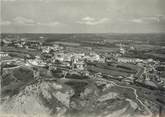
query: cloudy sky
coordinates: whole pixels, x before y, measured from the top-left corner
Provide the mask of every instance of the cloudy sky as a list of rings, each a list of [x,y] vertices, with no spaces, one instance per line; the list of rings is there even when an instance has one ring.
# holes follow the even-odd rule
[[[154,33],[165,32],[165,0],[1,0],[1,19],[0,24],[2,32],[23,33],[31,33],[29,32],[38,33]]]

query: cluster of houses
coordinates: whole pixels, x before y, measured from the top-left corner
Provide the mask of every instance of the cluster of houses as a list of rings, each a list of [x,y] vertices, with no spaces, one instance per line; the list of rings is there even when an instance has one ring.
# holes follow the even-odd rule
[[[30,57],[26,60],[26,64],[36,66],[42,67],[49,66],[49,67],[52,66],[61,68],[68,69],[68,68],[73,70],[86,71],[87,62],[96,62],[103,63],[107,62],[108,63],[112,62],[125,63],[137,64],[139,66],[144,67],[149,66],[147,69],[150,71],[156,71],[155,69],[155,65],[158,64],[157,61],[152,60],[154,59],[149,59],[145,60],[137,58],[132,58],[121,56],[123,55],[127,52],[126,51],[123,45],[120,44],[119,47],[119,51],[114,53],[112,52],[111,52],[109,57],[104,55],[98,54],[97,53],[93,51],[94,52],[88,51],[90,52],[76,52],[70,51],[68,52],[64,50],[67,50],[66,47],[60,46],[58,44],[54,44],[50,46],[46,45],[43,45],[43,43],[39,41],[28,40],[28,41],[24,39],[19,39],[21,40],[2,40],[3,43],[7,45],[11,45],[15,47],[18,47],[28,49],[37,49],[41,50],[41,53],[40,54],[35,56],[35,59],[30,58]],[[126,82],[133,83],[134,79],[134,77],[131,73],[130,77],[128,77],[123,81]],[[1,59],[9,56],[9,54],[4,52],[0,52],[0,57]],[[134,46],[130,47],[131,50],[134,50]],[[148,84],[149,80],[151,83],[151,78],[145,81],[147,81]],[[15,63],[19,61],[17,60],[15,60]]]
[[[40,49],[41,45],[42,47],[42,42],[34,40],[27,40],[23,38],[22,39],[16,40],[17,39],[12,39],[8,40],[6,39],[2,40],[3,45],[6,46],[11,46],[20,48],[33,49]]]
[[[36,55],[35,59],[29,59],[28,62],[33,65],[38,66],[44,66],[48,64],[49,64],[61,67],[74,69],[81,70],[85,70],[86,66],[86,61],[95,62],[93,61],[101,62],[105,62],[105,58],[101,56],[94,52],[88,54],[86,53],[81,53],[65,52],[63,51],[63,47],[62,47],[58,45],[55,45],[51,46],[42,46],[41,49],[42,53],[40,54],[45,57],[37,56]]]
[[[144,59],[146,60],[142,59],[136,58],[122,57],[121,56],[117,57],[117,62],[123,63],[127,63],[138,64],[142,63],[147,64],[158,64],[159,62],[152,59]]]
[[[58,50],[62,50],[63,48],[63,47],[55,44],[52,46],[41,46],[42,53],[50,53],[51,51],[54,52]]]

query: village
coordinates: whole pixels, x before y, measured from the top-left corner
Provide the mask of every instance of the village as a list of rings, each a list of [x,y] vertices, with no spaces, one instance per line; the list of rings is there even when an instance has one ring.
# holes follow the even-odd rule
[[[99,53],[90,49],[87,51],[80,51],[76,52],[68,50],[69,47],[65,47],[64,45],[56,44],[48,45],[44,45],[44,43],[37,41],[21,39],[19,40],[7,40],[3,39],[2,42],[3,47],[15,48],[17,49],[29,51],[36,51],[36,53],[32,55],[31,53],[24,52],[22,57],[17,56],[12,53],[8,51],[0,53],[1,59],[2,57],[1,64],[1,75],[5,69],[9,69],[13,67],[12,64],[15,67],[24,66],[28,66],[33,68],[35,78],[36,77],[40,77],[41,71],[38,69],[46,68],[50,76],[50,74],[57,78],[76,78],[80,79],[87,78],[93,78],[99,75],[103,78],[104,76],[109,79],[117,80],[124,83],[129,84],[136,84],[151,88],[161,89],[165,88],[165,83],[164,79],[159,77],[158,72],[156,68],[160,66],[160,61],[157,61],[150,58],[148,59],[143,59],[127,57],[124,56],[128,49],[124,48],[124,47],[120,42],[119,44],[118,51],[114,53],[112,51],[111,56],[107,56]],[[131,46],[129,49],[134,51],[134,47]]]

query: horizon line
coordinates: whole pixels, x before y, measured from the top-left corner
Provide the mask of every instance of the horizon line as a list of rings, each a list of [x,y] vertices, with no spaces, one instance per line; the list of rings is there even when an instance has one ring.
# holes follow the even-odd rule
[[[69,33],[63,32],[65,33],[59,32],[54,32],[56,33],[50,32],[45,32],[47,33],[41,32],[37,32],[39,33],[33,32],[0,32],[0,34],[165,34],[165,32],[143,32],[145,33],[141,32],[138,33],[134,32],[135,33],[129,32],[131,33],[127,32],[118,32],[120,33],[115,32],[111,32],[107,33],[109,32],[103,33],[101,33],[97,32],[99,33],[86,32],[82,33],[84,32],[76,33],[78,32],[73,33],[75,32],[71,33],[67,32]]]

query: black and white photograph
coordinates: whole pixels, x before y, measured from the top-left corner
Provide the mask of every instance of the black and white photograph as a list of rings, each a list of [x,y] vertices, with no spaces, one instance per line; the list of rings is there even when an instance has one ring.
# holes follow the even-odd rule
[[[0,117],[165,117],[165,0],[0,0]]]

